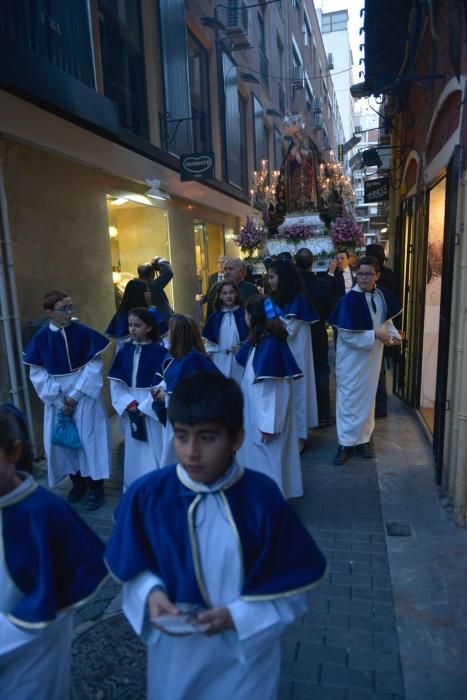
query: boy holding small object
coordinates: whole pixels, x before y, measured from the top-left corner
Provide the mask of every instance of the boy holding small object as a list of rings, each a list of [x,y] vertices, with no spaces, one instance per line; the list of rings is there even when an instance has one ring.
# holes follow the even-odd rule
[[[280,639],[285,627],[307,611],[307,593],[322,579],[327,565],[322,554],[271,478],[240,466],[234,456],[243,439],[243,398],[237,383],[216,373],[202,372],[179,381],[172,394],[168,414],[174,430],[174,442],[178,463],[139,478],[126,492],[116,512],[116,524],[107,548],[106,562],[113,575],[125,583],[123,609],[134,629],[148,643],[148,698],[160,700],[211,700],[218,697],[233,700],[272,700],[276,697],[280,668]]]

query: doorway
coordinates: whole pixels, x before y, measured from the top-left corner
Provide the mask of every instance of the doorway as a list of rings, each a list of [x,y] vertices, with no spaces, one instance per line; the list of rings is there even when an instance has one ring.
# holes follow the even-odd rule
[[[209,277],[218,271],[217,262],[218,258],[225,254],[224,226],[196,219],[194,222],[194,237],[197,277],[198,293],[202,294],[206,294],[209,284]],[[201,306],[200,320],[205,320],[205,305]]]

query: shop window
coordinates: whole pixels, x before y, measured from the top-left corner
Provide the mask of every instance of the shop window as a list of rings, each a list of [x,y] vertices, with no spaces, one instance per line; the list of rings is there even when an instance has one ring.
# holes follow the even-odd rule
[[[434,410],[435,405],[440,313],[441,293],[443,262],[444,226],[445,213],[446,181],[444,178],[430,191],[427,251],[427,272],[425,292],[424,324],[423,337],[421,386],[420,399],[420,409],[424,418],[431,430],[433,430]]]
[[[152,205],[149,199],[139,195],[130,193],[124,197],[107,197],[107,203],[109,230],[109,237],[111,252],[113,279],[117,306],[121,298],[124,288],[129,280],[137,277],[137,268],[140,263],[148,262],[155,257],[169,258],[168,235],[168,216],[166,210]],[[173,306],[172,283],[164,290]],[[144,199],[148,199],[147,203],[143,203]]]

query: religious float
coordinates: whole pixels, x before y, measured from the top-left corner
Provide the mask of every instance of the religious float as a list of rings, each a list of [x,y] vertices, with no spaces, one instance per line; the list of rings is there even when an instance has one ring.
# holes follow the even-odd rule
[[[305,130],[305,123],[301,114],[287,114],[282,121],[283,136],[288,145],[280,170],[269,172],[267,160],[261,161],[261,170],[254,172],[250,194],[253,213],[248,217],[235,239],[246,259],[253,264],[259,264],[264,257],[287,251],[293,255],[301,248],[308,248],[315,257],[314,271],[325,271],[337,250],[344,248],[353,248],[358,252],[365,242],[360,228],[353,218],[354,195],[350,179],[345,175],[343,163],[335,161],[332,149],[325,160]],[[261,212],[261,221],[257,214],[258,208]]]

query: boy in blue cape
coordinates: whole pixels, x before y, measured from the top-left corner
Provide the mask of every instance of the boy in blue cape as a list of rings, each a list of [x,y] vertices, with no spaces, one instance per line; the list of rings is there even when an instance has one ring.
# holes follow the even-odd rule
[[[107,338],[91,328],[73,319],[74,306],[68,292],[54,290],[44,294],[43,307],[50,320],[50,324],[36,333],[24,352],[24,363],[30,366],[30,379],[39,397],[44,404],[44,445],[47,457],[49,485],[53,487],[69,475],[73,485],[68,497],[69,502],[78,502],[86,496],[86,510],[97,510],[104,501],[104,480],[109,477],[111,453],[110,434],[105,406],[102,398],[103,376],[102,354],[109,345]],[[57,422],[68,416],[72,418],[79,436],[78,447],[66,446],[55,439]]]
[[[400,305],[385,288],[376,287],[380,272],[379,260],[370,256],[365,256],[359,259],[357,270],[357,285],[342,297],[329,318],[329,323],[338,329],[336,349],[336,426],[339,445],[333,461],[334,465],[342,465],[357,451],[362,457],[370,459],[374,457],[372,438],[375,423],[374,418],[375,399],[380,371],[384,345],[394,346],[400,344],[401,338],[391,319],[400,313]]]
[[[272,700],[276,697],[280,668],[280,639],[285,627],[306,611],[308,592],[323,578],[327,562],[307,531],[283,498],[276,484],[268,477],[239,465],[234,456],[243,439],[243,396],[236,382],[219,374],[203,372],[182,379],[174,389],[168,411],[174,430],[174,441],[178,463],[142,477],[129,488],[117,509],[115,527],[106,550],[106,562],[113,576],[124,582],[123,609],[134,629],[148,643],[148,698],[160,700],[211,700],[218,697],[233,700]]]

